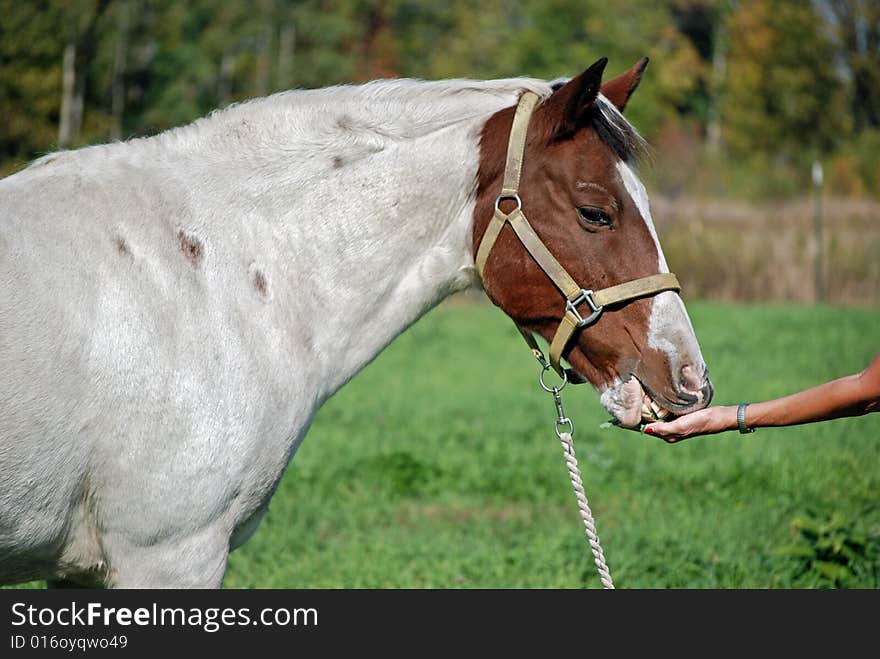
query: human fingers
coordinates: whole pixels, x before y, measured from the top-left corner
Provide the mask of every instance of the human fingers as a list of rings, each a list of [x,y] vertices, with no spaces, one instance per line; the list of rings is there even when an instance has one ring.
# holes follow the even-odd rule
[[[684,417],[682,417],[669,422],[654,422],[645,426],[644,433],[660,438],[668,443],[674,443],[688,436],[688,423],[683,421]]]

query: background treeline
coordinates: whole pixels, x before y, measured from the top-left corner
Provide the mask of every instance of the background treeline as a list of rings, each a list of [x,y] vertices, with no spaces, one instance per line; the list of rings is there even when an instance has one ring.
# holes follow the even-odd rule
[[[745,294],[725,276],[711,283],[731,236],[750,254],[767,253],[767,226],[777,215],[767,205],[810,196],[810,167],[816,159],[824,164],[826,198],[856,198],[861,205],[851,212],[846,204],[825,203],[830,243],[821,247],[810,241],[812,208],[803,204],[785,208],[795,258],[783,279],[762,260],[736,263],[737,275],[750,274],[753,289],[771,299],[811,299],[810,250],[822,249],[829,260],[841,249],[840,264],[829,263],[829,275],[850,268],[854,277],[833,293],[839,301],[880,302],[880,165],[880,0],[456,0],[255,0],[248,2],[149,0],[0,0],[0,175],[9,174],[40,153],[102,141],[150,134],[181,124],[235,101],[296,87],[316,87],[392,76],[485,78],[524,75],[546,78],[574,75],[603,54],[610,57],[609,74],[620,72],[646,54],[653,62],[627,115],[654,146],[654,162],[643,173],[655,197],[747,201],[761,205],[769,219],[755,224],[756,213],[740,209],[725,216],[727,206],[714,204],[712,216],[698,214],[720,250],[695,267],[703,295],[727,298]],[[682,226],[674,204],[669,215],[657,217],[662,231],[683,231],[680,239],[667,240],[683,264],[708,243],[695,244],[692,221]],[[739,233],[744,216],[759,230]],[[726,222],[725,230],[711,235],[711,225]]]
[[[524,0],[451,0],[257,0],[250,2],[147,0],[0,0],[0,158],[4,173],[46,150],[151,133],[188,121],[230,102],[294,87],[311,87],[390,76],[443,77],[557,76],[573,74],[603,54],[611,57],[610,71],[623,70],[644,53],[652,58],[651,70],[631,111],[634,122],[662,153],[673,153],[677,165],[657,177],[668,193],[688,188],[715,193],[792,194],[801,190],[814,157],[828,160],[829,188],[842,194],[880,196],[880,175],[876,155],[880,150],[880,3],[876,0],[615,0]]]

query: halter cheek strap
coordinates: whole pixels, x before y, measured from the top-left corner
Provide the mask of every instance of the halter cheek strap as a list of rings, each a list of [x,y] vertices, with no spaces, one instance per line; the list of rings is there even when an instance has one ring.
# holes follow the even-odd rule
[[[572,371],[561,367],[562,355],[577,330],[595,323],[602,314],[604,307],[667,291],[681,291],[677,276],[671,273],[661,273],[633,280],[596,291],[585,289],[578,284],[552,254],[534,230],[522,210],[522,202],[518,192],[521,175],[527,131],[530,117],[540,98],[533,92],[526,92],[520,97],[511,128],[502,190],[495,202],[494,213],[478,247],[475,262],[480,278],[484,280],[484,274],[492,249],[505,226],[509,224],[524,247],[564,296],[566,302],[559,326],[550,345],[550,364],[562,376],[574,382],[584,382],[583,378]],[[517,323],[517,327],[538,360],[545,364],[544,356],[531,332]],[[499,209],[500,202],[506,199],[516,202],[516,208],[507,215]],[[580,310],[585,304],[587,308],[582,314]]]

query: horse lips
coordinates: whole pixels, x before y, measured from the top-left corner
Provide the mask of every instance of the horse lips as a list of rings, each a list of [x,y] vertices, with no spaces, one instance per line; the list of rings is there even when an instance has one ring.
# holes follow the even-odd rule
[[[620,426],[631,428],[638,428],[643,423],[648,423],[669,418],[673,413],[657,404],[643,388],[637,377],[631,377],[621,388],[624,412],[618,420]]]

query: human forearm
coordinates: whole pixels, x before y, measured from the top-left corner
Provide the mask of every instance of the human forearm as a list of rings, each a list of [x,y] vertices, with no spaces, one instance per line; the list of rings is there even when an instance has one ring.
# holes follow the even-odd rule
[[[780,398],[768,401],[750,404],[745,411],[746,426],[752,427],[783,426],[800,424],[848,416],[856,416],[864,414],[875,408],[878,400],[865,397],[859,374],[844,377]]]

